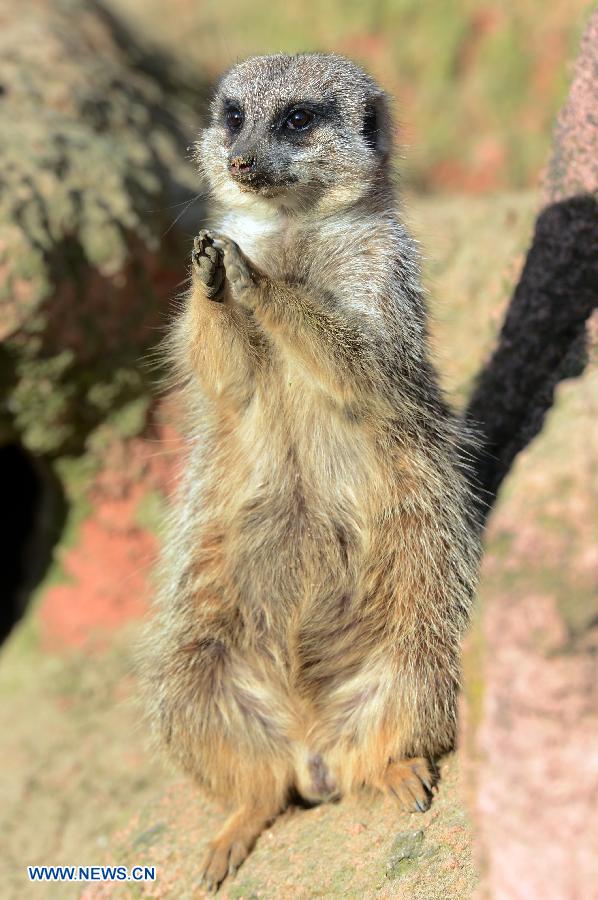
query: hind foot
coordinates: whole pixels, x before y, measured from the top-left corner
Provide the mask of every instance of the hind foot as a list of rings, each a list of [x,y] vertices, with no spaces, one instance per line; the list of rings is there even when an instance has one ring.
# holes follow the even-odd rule
[[[234,874],[250,852],[258,836],[280,810],[247,804],[243,806],[229,818],[214,840],[210,843],[202,865],[202,881],[208,891],[215,892],[226,877]]]
[[[430,807],[433,778],[428,761],[421,757],[390,762],[382,779],[381,788],[390,795],[404,810],[425,812]]]

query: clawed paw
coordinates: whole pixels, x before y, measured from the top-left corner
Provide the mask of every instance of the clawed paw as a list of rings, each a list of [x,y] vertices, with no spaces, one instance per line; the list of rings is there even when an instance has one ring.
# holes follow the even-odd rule
[[[249,305],[246,295],[249,289],[255,286],[255,276],[248,261],[236,243],[227,237],[203,229],[195,239],[192,257],[193,270],[199,279],[208,298],[214,300],[223,300],[226,281],[228,283],[233,299],[245,305]]]
[[[249,849],[243,840],[229,840],[217,839],[210,844],[202,865],[202,883],[208,892],[216,893],[220,885],[226,877],[234,874],[248,855]]]
[[[430,807],[434,778],[428,763],[424,758],[413,758],[390,763],[384,777],[384,786],[387,791],[402,808],[413,812],[417,811],[424,812]]]
[[[192,253],[192,263],[194,274],[199,280],[208,299],[219,301],[223,299],[225,278],[224,255],[221,249],[217,248],[211,235],[207,230],[202,230],[194,240],[194,247]]]
[[[224,263],[226,274],[234,299],[244,304],[246,299],[244,295],[247,291],[255,286],[255,278],[249,263],[237,244],[228,238],[221,236],[214,236],[214,246],[223,253]]]

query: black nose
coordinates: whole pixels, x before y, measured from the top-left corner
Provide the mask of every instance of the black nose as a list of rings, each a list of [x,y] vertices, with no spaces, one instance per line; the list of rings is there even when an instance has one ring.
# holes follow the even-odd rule
[[[233,176],[237,177],[250,175],[254,173],[256,169],[256,162],[255,157],[241,156],[236,156],[230,160],[230,171]]]

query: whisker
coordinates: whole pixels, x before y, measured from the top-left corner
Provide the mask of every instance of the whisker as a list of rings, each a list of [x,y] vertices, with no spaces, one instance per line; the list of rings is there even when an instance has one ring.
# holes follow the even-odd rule
[[[202,196],[203,192],[200,192],[185,203],[185,205],[183,209],[168,227],[160,237],[163,238],[173,229],[192,204],[199,200]]]

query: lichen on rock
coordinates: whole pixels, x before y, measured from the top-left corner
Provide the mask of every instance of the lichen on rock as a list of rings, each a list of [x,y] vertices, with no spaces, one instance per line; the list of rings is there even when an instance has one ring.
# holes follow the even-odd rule
[[[0,3],[0,157],[3,163],[0,178],[0,440],[18,440],[34,453],[54,455],[81,450],[90,431],[111,410],[149,392],[151,380],[139,360],[158,340],[170,299],[180,283],[185,234],[181,227],[169,227],[187,202],[191,205],[184,226],[198,220],[197,177],[184,152],[197,127],[206,89],[202,80],[181,73],[189,81],[186,93],[171,86],[176,64],[160,70],[160,58],[141,48],[101,6],[68,0],[30,0],[17,9],[5,0]],[[181,96],[197,98],[194,107]],[[151,73],[144,60],[152,58]]]

